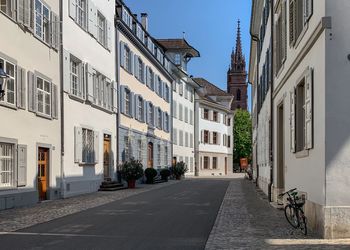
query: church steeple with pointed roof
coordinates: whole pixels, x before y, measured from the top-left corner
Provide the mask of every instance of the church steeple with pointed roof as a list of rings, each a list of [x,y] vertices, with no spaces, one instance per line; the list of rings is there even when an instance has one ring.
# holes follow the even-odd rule
[[[244,55],[242,51],[241,33],[240,22],[238,19],[237,26],[237,33],[236,40],[235,49],[232,50],[231,57],[231,63],[228,70],[227,75],[227,92],[234,96],[234,101],[231,108],[234,110],[240,108],[247,110],[247,85],[246,78],[247,80],[246,64]]]

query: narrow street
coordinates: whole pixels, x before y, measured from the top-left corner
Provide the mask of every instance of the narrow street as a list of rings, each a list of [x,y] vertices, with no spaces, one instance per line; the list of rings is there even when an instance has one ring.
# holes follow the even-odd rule
[[[305,237],[298,230],[294,230],[287,224],[282,211],[272,208],[268,203],[264,195],[257,191],[252,183],[239,176],[235,178],[213,179],[191,179],[167,185],[159,184],[160,188],[153,189],[102,205],[25,228],[12,232],[0,232],[0,249],[149,249],[315,249],[349,249],[348,241],[332,241],[318,240],[312,236]],[[60,206],[51,206],[52,213],[56,213]],[[79,198],[74,198],[66,202],[74,203]],[[0,212],[0,218],[9,211]],[[105,194],[96,192],[96,196]]]

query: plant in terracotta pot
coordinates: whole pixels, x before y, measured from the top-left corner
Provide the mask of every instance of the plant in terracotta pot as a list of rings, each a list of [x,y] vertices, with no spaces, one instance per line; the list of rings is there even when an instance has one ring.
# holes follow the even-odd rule
[[[163,168],[160,172],[161,178],[162,180],[167,181],[168,181],[168,177],[169,177],[171,173],[169,169],[167,168]]]
[[[153,168],[148,168],[145,170],[146,182],[148,184],[152,184],[154,183],[154,179],[157,175],[158,174],[157,170],[156,170]]]
[[[177,180],[180,180],[183,175],[188,171],[188,169],[185,163],[186,162],[180,161],[182,162],[177,162],[175,166],[172,167],[172,170],[173,174]]]
[[[143,168],[143,166],[141,162],[134,159],[130,159],[130,161],[124,162],[121,166],[121,174],[123,179],[128,182],[128,188],[135,188],[135,184],[136,180],[142,177],[144,173]]]

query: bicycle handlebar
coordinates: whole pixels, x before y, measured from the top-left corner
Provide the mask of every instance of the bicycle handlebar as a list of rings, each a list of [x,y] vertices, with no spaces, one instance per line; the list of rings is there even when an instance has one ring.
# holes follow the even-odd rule
[[[279,195],[280,197],[284,196],[284,195],[292,192],[296,190],[297,190],[297,188],[293,188],[295,189],[292,189],[286,192],[282,193]]]

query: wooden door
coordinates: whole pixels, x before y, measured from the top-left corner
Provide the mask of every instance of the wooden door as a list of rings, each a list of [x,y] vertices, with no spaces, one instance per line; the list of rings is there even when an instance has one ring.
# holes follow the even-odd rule
[[[42,201],[47,199],[47,193],[49,177],[48,173],[49,163],[49,149],[45,148],[39,148],[38,151],[38,184],[39,200]]]
[[[277,172],[277,186],[283,193],[283,191],[285,187],[285,180],[284,165],[285,167],[284,158],[284,111],[283,104],[282,104],[278,107],[277,128],[277,144],[278,142],[277,149],[277,165],[278,163]]]
[[[147,167],[150,168],[154,167],[153,166],[153,143],[150,142],[148,145],[148,163]]]
[[[104,155],[104,177],[105,179],[109,179],[110,177],[111,153],[111,136],[109,135],[104,135],[104,145],[103,149]]]

